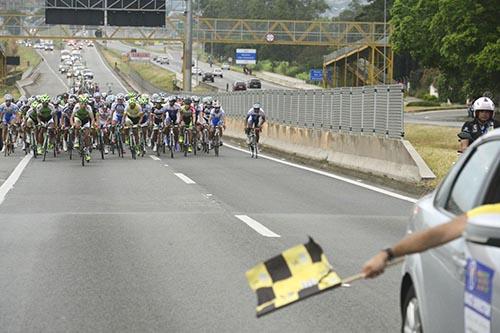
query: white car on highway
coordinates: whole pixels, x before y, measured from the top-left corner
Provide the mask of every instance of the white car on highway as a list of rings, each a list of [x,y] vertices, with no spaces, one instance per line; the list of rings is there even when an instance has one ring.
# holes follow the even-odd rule
[[[215,76],[220,76],[218,77],[223,78],[223,72],[222,68],[216,67],[213,70],[214,77]]]
[[[469,324],[481,323],[492,327],[484,332],[500,332],[500,243],[500,238],[487,244],[488,237],[475,235],[486,228],[489,237],[500,234],[500,222],[490,226],[475,226],[471,232],[469,223],[464,237],[423,253],[407,256],[403,269],[400,297],[403,332],[462,332],[467,331],[464,326],[469,315]],[[417,202],[408,229],[409,233],[437,226],[480,205],[500,202],[500,128],[483,136],[470,146],[452,168],[446,177],[435,191]],[[482,281],[482,287],[488,289],[489,297],[481,300],[467,299],[466,286],[470,290],[470,258],[482,261],[484,269],[476,265],[474,274],[481,269],[490,272],[489,278]],[[483,317],[481,311],[486,309],[489,314]],[[469,302],[470,307],[464,305]]]

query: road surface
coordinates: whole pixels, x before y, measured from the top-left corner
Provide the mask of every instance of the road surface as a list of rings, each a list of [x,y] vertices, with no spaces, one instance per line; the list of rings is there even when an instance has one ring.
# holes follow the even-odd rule
[[[403,236],[412,207],[412,202],[267,159],[251,159],[246,153],[224,146],[218,159],[212,155],[154,159],[147,156],[134,161],[128,153],[124,159],[111,155],[100,161],[97,156],[85,167],[63,154],[56,158],[30,160],[12,189],[0,199],[0,332],[98,332],[233,331],[244,332],[267,331],[393,332],[399,330],[399,269],[393,269],[377,280],[356,283],[349,288],[338,288],[259,319],[255,318],[256,297],[249,288],[245,276],[246,270],[294,245],[306,242],[309,234],[320,244],[337,272],[343,277],[357,273],[363,262],[376,252]],[[95,52],[87,49],[84,56],[100,82],[113,82],[114,78],[99,61],[92,61]],[[246,215],[281,237],[267,237],[235,216]],[[46,76],[30,89],[35,93],[46,93],[47,87],[59,84],[59,78]],[[18,151],[14,157],[0,157],[0,170],[7,163],[14,165],[23,157]],[[56,67],[48,54],[46,63]]]

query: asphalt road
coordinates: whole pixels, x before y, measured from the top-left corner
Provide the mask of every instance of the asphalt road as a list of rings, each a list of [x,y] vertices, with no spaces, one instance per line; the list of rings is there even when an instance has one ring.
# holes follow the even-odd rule
[[[440,126],[457,127],[461,128],[465,121],[470,120],[467,116],[467,111],[464,109],[455,109],[451,110],[441,110],[437,111],[417,112],[410,113],[408,112],[405,113],[405,123],[412,123],[419,124]]]
[[[320,244],[337,272],[344,277],[358,272],[363,262],[380,249],[394,242],[404,234],[412,203],[317,174],[261,158],[256,160],[241,152],[224,146],[218,159],[212,155],[154,159],[147,156],[134,161],[128,153],[124,160],[111,155],[104,160],[95,159],[84,168],[64,155],[45,161],[32,159],[0,207],[0,331],[16,332],[203,331],[274,331],[391,332],[399,330],[400,321],[398,304],[400,276],[399,269],[390,270],[378,280],[361,282],[314,297],[260,319],[255,318],[256,297],[248,287],[244,273],[254,265],[312,237]],[[265,237],[239,220],[234,215],[247,215],[282,237],[274,238]],[[188,184],[174,174],[182,173],[195,183]],[[43,93],[45,86],[39,85],[31,88]],[[18,160],[18,155],[2,160]],[[110,76],[98,80],[111,81]]]
[[[143,50],[157,56],[167,56],[170,60],[170,65],[158,65],[176,73],[182,73],[182,49],[174,45],[166,48],[166,52],[155,52],[148,50],[144,50],[139,47],[134,47],[139,51]],[[214,83],[206,82],[206,83],[216,87],[220,90],[226,91],[227,85],[231,91],[232,84],[236,81],[243,81],[245,82],[254,77],[239,72],[228,70],[224,70],[223,77],[224,78],[216,77]],[[110,48],[122,52],[129,52],[132,47],[117,41],[108,41],[106,45]],[[282,90],[286,89],[290,89],[267,81],[261,80],[262,85],[262,89],[278,89]],[[197,65],[202,71],[212,71],[214,66],[210,68],[209,64],[194,58],[193,63]],[[194,80],[198,79],[201,83],[202,75],[193,75]]]

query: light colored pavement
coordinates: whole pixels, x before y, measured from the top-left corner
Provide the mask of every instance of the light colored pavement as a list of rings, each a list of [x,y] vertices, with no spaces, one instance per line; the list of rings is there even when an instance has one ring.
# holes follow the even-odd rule
[[[170,64],[160,66],[177,73],[182,73],[182,50],[175,46],[169,46],[166,53],[164,52],[153,52],[148,50],[144,50],[145,52],[149,52],[154,55],[167,56],[170,60]],[[229,71],[224,70],[224,78],[216,77],[214,83],[207,83],[216,87],[220,90],[226,90],[227,85],[231,91],[232,85],[235,81],[246,81],[256,77],[229,70]],[[111,42],[107,42],[107,46],[121,52],[129,52],[132,47],[122,43],[113,41]],[[262,89],[276,89],[283,90],[288,88],[265,81],[261,79]],[[207,63],[193,59],[193,63],[204,71],[212,71],[215,65],[211,68],[208,63]],[[193,75],[194,80],[199,79],[200,83],[203,76]],[[141,47],[133,47],[137,49],[141,51]]]
[[[249,290],[244,273],[250,267],[312,237],[321,245],[341,277],[357,273],[364,261],[375,252],[400,238],[404,233],[412,207],[411,203],[340,181],[264,159],[256,160],[241,152],[222,146],[220,157],[199,156],[153,159],[147,156],[134,162],[128,154],[123,160],[111,155],[105,160],[95,159],[85,168],[65,157],[32,160],[0,207],[0,330],[11,332],[42,331],[58,332],[131,331],[249,331],[280,331],[391,332],[399,330],[400,321],[398,304],[400,275],[397,268],[377,280],[357,283],[350,288],[340,288],[297,304],[260,319],[255,318],[256,296]],[[235,216],[247,215],[282,237],[264,237]],[[195,183],[187,184],[177,173],[182,173]],[[113,80],[107,76],[100,80]]]
[[[467,116],[467,111],[464,109],[455,109],[451,110],[441,110],[437,111],[417,112],[412,113],[408,112],[405,113],[405,123],[409,123],[431,125],[439,126],[458,127],[462,127],[465,121],[470,120]]]

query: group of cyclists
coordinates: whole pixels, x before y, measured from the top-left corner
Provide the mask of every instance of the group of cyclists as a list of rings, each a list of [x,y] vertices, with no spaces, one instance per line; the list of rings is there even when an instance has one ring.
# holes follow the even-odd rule
[[[211,97],[187,96],[168,96],[164,93],[146,94],[126,93],[111,94],[96,92],[91,96],[87,94],[78,95],[67,93],[52,97],[47,94],[29,97],[22,96],[16,103],[11,95],[4,95],[4,102],[0,106],[0,116],[2,120],[2,137],[3,145],[2,152],[13,151],[15,142],[22,142],[22,149],[27,153],[32,151],[34,155],[45,155],[53,149],[55,157],[63,151],[79,151],[83,161],[90,161],[92,149],[100,150],[103,158],[111,150],[122,156],[126,153],[124,146],[128,146],[133,158],[145,154],[148,147],[158,154],[169,151],[172,157],[181,150],[185,155],[202,149],[207,153],[214,148],[216,155],[222,143],[222,135],[225,128],[225,113],[219,101]],[[259,129],[265,121],[265,113],[258,102],[248,112],[246,133],[255,133],[258,141]]]

